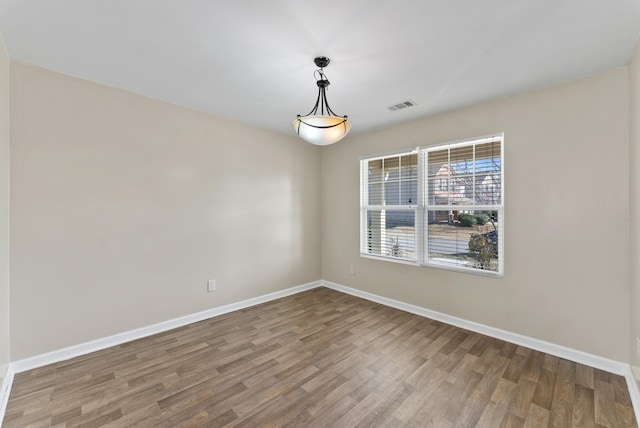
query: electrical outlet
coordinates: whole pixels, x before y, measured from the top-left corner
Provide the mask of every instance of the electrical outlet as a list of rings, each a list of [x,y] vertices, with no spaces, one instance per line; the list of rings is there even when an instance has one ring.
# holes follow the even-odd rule
[[[349,268],[349,272],[351,275],[355,275],[355,267],[354,265],[350,265]]]
[[[207,281],[207,290],[208,292],[212,292],[216,290],[216,281],[215,279],[211,279]]]

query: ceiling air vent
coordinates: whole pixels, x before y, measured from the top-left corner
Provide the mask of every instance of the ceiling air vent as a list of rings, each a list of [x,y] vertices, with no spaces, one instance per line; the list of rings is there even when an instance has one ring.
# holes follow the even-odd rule
[[[406,101],[389,106],[388,109],[391,111],[395,111],[415,106],[416,104],[414,101],[410,100],[406,100]]]

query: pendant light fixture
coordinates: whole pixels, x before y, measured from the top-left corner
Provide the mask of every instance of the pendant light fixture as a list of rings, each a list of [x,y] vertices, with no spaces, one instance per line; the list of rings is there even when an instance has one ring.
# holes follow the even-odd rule
[[[347,120],[347,116],[339,116],[334,113],[329,106],[326,97],[326,90],[330,83],[322,69],[329,64],[330,59],[326,57],[316,57],[313,62],[320,68],[314,72],[318,89],[318,96],[313,108],[308,114],[303,116],[299,115],[292,123],[293,128],[300,137],[310,143],[318,145],[327,145],[335,143],[345,137],[351,128],[351,123]]]

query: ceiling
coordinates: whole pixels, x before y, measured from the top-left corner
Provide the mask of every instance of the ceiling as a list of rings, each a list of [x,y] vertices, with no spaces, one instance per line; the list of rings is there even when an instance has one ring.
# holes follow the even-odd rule
[[[322,54],[332,59],[325,72],[331,83],[326,96],[335,113],[349,116],[354,134],[496,98],[585,76],[627,64],[640,32],[640,0],[411,0],[401,1],[361,0],[312,2],[301,0],[55,0],[0,0],[0,30],[12,60],[18,60],[166,101],[292,135],[291,120],[310,111],[317,95],[313,58]],[[417,106],[392,112],[387,107],[411,99]]]

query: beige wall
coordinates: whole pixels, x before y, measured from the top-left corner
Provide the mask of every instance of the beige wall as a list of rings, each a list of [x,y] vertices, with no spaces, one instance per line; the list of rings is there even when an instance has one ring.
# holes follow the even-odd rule
[[[631,364],[640,368],[640,356],[638,352],[638,340],[640,340],[640,225],[638,221],[640,217],[640,40],[636,46],[629,69],[630,95],[630,220],[630,256],[631,278],[630,299],[631,309],[631,346]]]
[[[322,226],[323,230],[322,275],[324,279],[498,328],[621,361],[629,360],[629,264],[628,69],[624,67],[589,78],[432,117],[371,133],[352,136],[322,151]],[[503,131],[505,136],[505,276],[499,279],[359,258],[359,157],[398,149],[462,139]],[[355,275],[348,274],[350,264],[355,265]]]
[[[291,138],[16,62],[11,72],[12,254],[11,266],[12,360],[20,359],[321,278],[510,331],[626,362],[631,352],[628,338],[636,335],[629,326],[629,190],[628,142],[629,138],[629,79],[638,69],[621,68],[586,79],[461,110],[346,139],[322,150]],[[488,134],[505,131],[505,278],[497,279],[376,261],[358,257],[358,158],[364,155]],[[206,278],[218,279],[218,292],[205,293]],[[356,265],[356,275],[349,275],[350,264]]]
[[[0,35],[0,386],[5,375],[10,358],[9,313],[9,73],[10,65],[8,55],[2,38]]]
[[[320,182],[320,149],[300,140],[34,67],[13,61],[11,79],[11,115],[11,214],[12,218],[11,263],[12,359],[16,360],[320,279]],[[206,293],[206,279],[217,279],[218,292]]]

